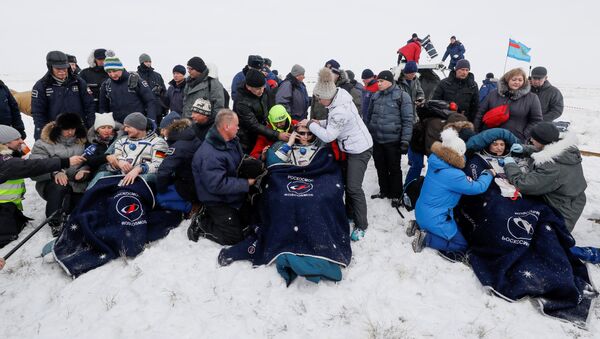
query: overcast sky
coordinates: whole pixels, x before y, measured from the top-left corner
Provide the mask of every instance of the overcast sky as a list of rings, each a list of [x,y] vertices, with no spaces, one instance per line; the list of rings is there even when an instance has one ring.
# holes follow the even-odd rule
[[[435,1],[417,2],[348,0],[344,1],[277,1],[273,0],[251,1],[236,0],[206,1],[149,0],[141,1],[12,1],[4,3],[0,18],[0,78],[17,87],[29,88],[45,72],[45,54],[56,49],[76,55],[82,68],[87,67],[86,58],[92,49],[101,47],[115,50],[127,68],[133,70],[137,67],[139,54],[145,52],[151,55],[155,67],[167,81],[171,79],[171,68],[177,64],[185,64],[190,57],[197,56],[217,64],[221,80],[226,87],[230,86],[233,75],[243,67],[249,54],[258,54],[273,59],[273,67],[285,76],[296,62],[306,67],[307,76],[314,76],[327,59],[334,58],[345,68],[359,74],[366,67],[378,72],[395,65],[397,51],[415,31],[422,37],[429,33],[441,57],[451,35],[456,35],[466,47],[466,55],[479,82],[488,71],[500,77],[504,68],[509,37],[522,42],[531,48],[532,66],[543,65],[549,69],[549,79],[555,83],[600,86],[599,6],[597,1]],[[528,68],[530,64],[510,59],[507,66]],[[430,63],[422,53],[421,63]]]

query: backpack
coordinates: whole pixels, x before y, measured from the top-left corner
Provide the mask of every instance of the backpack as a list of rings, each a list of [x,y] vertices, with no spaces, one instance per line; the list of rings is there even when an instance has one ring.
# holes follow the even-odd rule
[[[485,124],[487,128],[494,128],[499,126],[503,124],[509,120],[510,114],[509,104],[505,104],[498,106],[491,109],[485,113],[482,119],[483,123]]]
[[[402,195],[404,208],[408,211],[411,211],[415,209],[417,201],[420,195],[421,190],[424,182],[425,176],[420,176],[419,178],[411,180],[405,187]]]

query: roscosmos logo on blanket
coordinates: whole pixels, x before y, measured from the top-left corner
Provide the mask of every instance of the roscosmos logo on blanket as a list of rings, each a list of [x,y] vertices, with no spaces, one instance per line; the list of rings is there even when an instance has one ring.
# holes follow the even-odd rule
[[[312,179],[303,178],[294,176],[288,176],[289,181],[287,185],[287,189],[288,193],[283,194],[286,196],[296,196],[309,197],[314,195],[310,192],[314,188]]]
[[[502,240],[515,244],[523,245],[528,246],[533,236],[534,230],[534,226],[538,222],[538,218],[539,212],[535,211],[529,211],[525,212],[515,212],[514,216],[510,217],[507,221],[507,230],[511,237],[512,238],[502,236]]]
[[[114,197],[118,199],[115,206],[116,210],[119,215],[133,223],[134,222],[141,218],[144,212],[138,195],[132,192],[120,192]],[[129,224],[131,223],[123,222]]]

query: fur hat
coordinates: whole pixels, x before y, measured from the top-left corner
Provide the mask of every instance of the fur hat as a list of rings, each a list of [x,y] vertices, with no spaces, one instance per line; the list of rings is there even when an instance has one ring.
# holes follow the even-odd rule
[[[319,71],[318,76],[318,80],[313,90],[313,95],[319,99],[331,99],[335,96],[337,89],[333,78],[333,74],[331,69],[324,67]]]
[[[442,131],[441,136],[442,141],[442,145],[453,150],[461,156],[465,154],[466,150],[466,145],[464,141],[459,137],[457,132],[454,129],[450,128]]]
[[[0,125],[0,144],[5,144],[18,139],[21,138],[21,134],[14,128],[10,126],[4,125]]]
[[[204,98],[200,98],[196,100],[195,101],[191,109],[192,114],[193,113],[198,113],[207,116],[211,116],[212,108],[212,106],[209,100]]]
[[[263,67],[264,63],[264,59],[259,55],[250,55],[248,56],[247,65],[250,67],[256,69],[260,69]]]
[[[469,60],[464,59],[462,59],[458,61],[455,66],[455,70],[457,70],[465,68],[470,70],[471,69]]]
[[[48,69],[51,69],[52,67],[60,69],[69,68],[68,58],[66,54],[60,51],[49,51],[46,57],[46,62]]]
[[[531,132],[531,137],[540,143],[544,145],[550,144],[559,140],[559,136],[560,134],[558,128],[551,122],[539,122],[535,126]]]
[[[112,112],[108,112],[110,113],[95,113],[94,130],[98,130],[101,126],[111,126],[114,128],[116,124]]]
[[[86,130],[80,115],[76,113],[62,113],[58,115],[54,124],[55,127],[50,130],[48,137],[52,142],[58,142],[62,130],[71,129],[75,129],[75,137],[85,139],[87,134]]]
[[[69,63],[77,63],[77,59],[76,56],[68,54],[67,53],[67,58]]]
[[[300,75],[304,75],[305,73],[305,69],[301,65],[295,64],[292,68],[290,74],[295,77]]]
[[[147,121],[148,123],[146,116],[139,112],[134,112],[132,113],[131,113],[124,119],[123,124],[139,130],[145,131],[147,127]]]
[[[110,50],[109,50],[105,52],[105,56],[106,56],[104,63],[104,70],[107,72],[111,70],[124,70],[123,64],[122,63],[118,57],[116,57],[114,51]]]

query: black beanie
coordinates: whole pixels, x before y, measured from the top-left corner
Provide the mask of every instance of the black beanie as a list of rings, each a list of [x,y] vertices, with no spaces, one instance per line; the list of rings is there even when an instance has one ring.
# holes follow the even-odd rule
[[[249,69],[246,74],[246,85],[257,88],[263,87],[265,85],[266,81],[265,77],[262,72],[258,71],[254,69]]]
[[[534,127],[531,133],[531,137],[541,144],[546,145],[555,142],[559,140],[559,131],[557,127],[553,123],[549,122],[540,122]]]
[[[387,70],[384,70],[379,73],[377,77],[380,80],[386,80],[392,83],[395,83],[394,77],[391,71]]]
[[[193,57],[188,61],[187,66],[188,66],[197,71],[201,73],[204,73],[207,69],[207,67],[204,61],[199,57]]]

